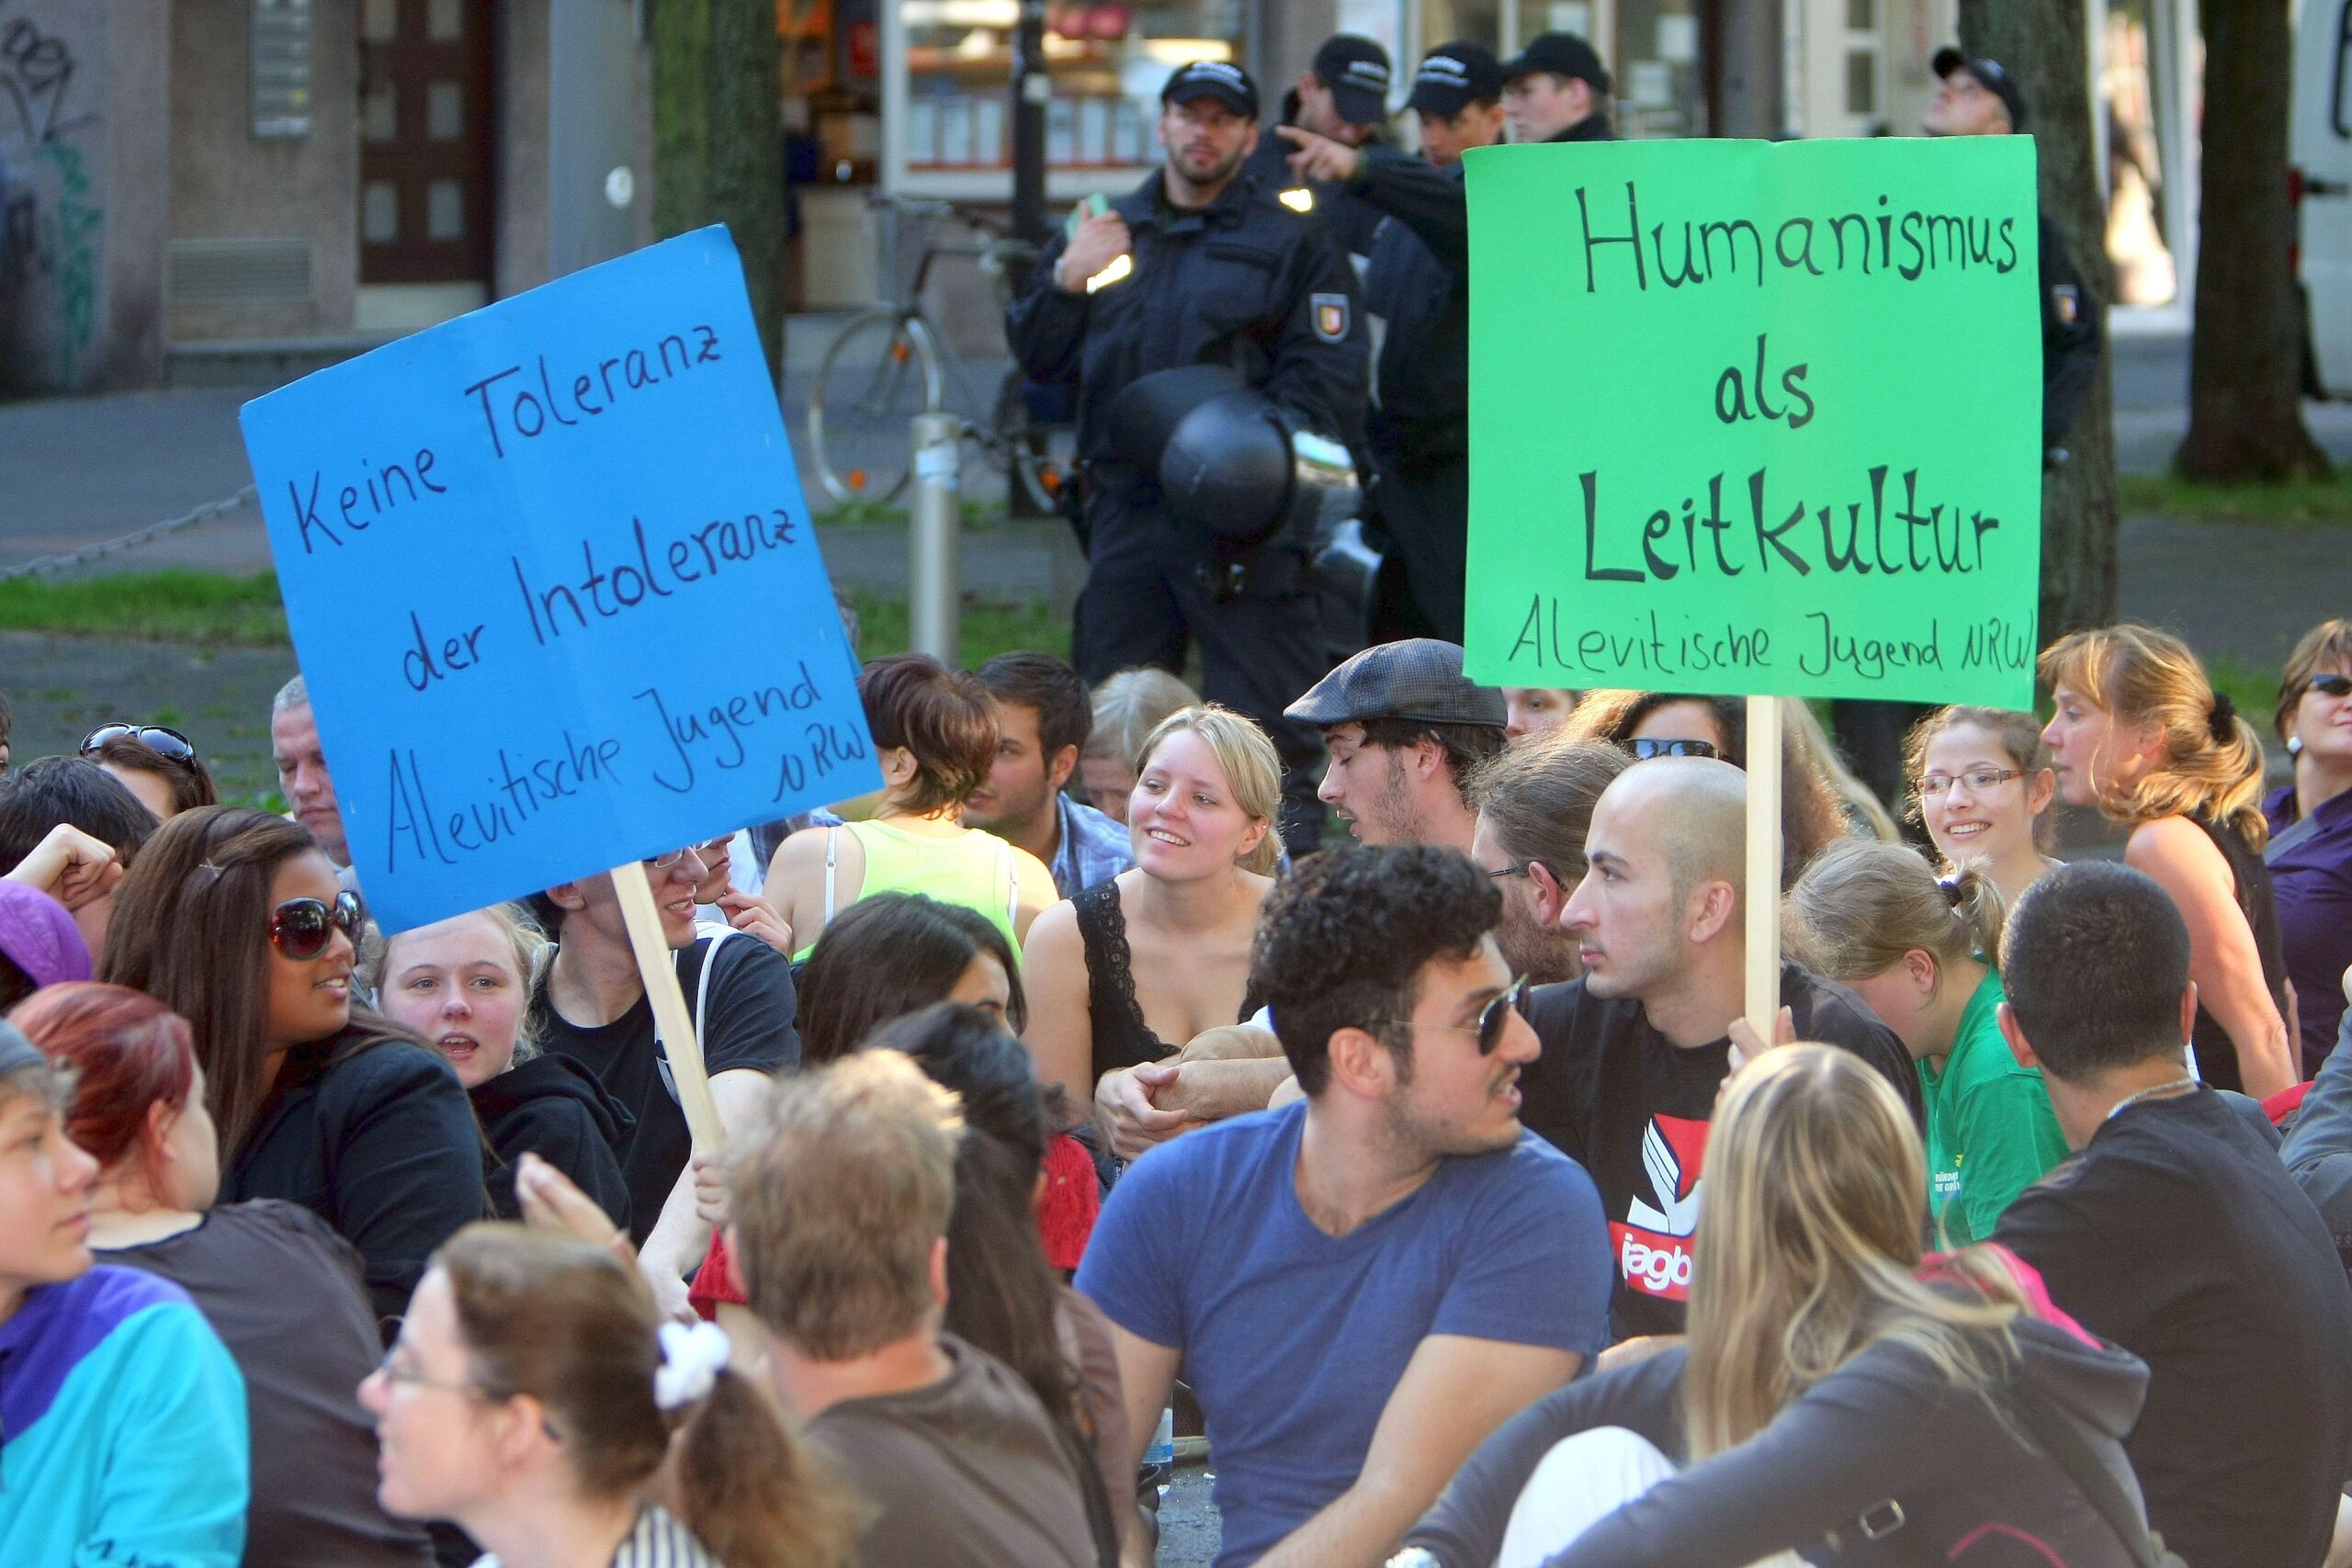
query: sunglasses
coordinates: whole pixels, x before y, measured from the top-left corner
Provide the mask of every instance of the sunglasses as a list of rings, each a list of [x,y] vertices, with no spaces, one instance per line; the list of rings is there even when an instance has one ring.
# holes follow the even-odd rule
[[[171,761],[192,766],[198,761],[196,749],[188,739],[175,730],[163,726],[138,726],[118,722],[99,726],[85,737],[80,745],[80,755],[89,758],[108,742],[119,739],[132,739]]]
[[[2352,694],[2352,676],[2333,672],[2312,676],[2305,684],[2304,691],[2317,692],[2330,697],[2340,698]]]
[[[1645,738],[1626,739],[1620,746],[1636,760],[1646,760],[1660,757],[1715,758],[1720,754],[1714,744],[1702,739]]]
[[[291,961],[306,961],[316,957],[326,949],[333,931],[339,930],[356,945],[365,922],[364,908],[356,894],[345,890],[330,904],[314,897],[299,897],[281,904],[272,912],[269,930],[271,941],[280,953]]]
[[[1529,977],[1522,973],[1481,1010],[1474,1024],[1438,1024],[1434,1026],[1476,1033],[1478,1052],[1482,1055],[1491,1055],[1498,1047],[1506,1021],[1513,1013],[1526,1018],[1526,1001],[1530,985]],[[1377,1021],[1409,1028],[1416,1020],[1383,1020]]]

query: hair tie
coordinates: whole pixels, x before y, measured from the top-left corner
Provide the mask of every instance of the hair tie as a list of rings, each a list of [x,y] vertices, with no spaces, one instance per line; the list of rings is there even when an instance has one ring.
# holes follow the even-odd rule
[[[2234,738],[2233,724],[2236,715],[2233,702],[2227,693],[2216,693],[2211,712],[2210,726],[2211,735],[2217,742],[2226,743]]]
[[[1938,879],[1938,886],[1949,906],[1956,908],[1962,904],[1963,897],[1961,876],[1954,874]]]
[[[676,1411],[707,1396],[714,1385],[718,1372],[729,1364],[730,1346],[726,1332],[714,1323],[701,1321],[692,1325],[664,1322],[658,1332],[663,1359],[654,1373],[653,1389],[656,1406],[665,1412]]]

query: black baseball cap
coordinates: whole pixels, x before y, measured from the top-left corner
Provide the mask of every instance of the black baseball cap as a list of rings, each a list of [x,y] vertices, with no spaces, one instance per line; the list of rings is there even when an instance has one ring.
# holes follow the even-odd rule
[[[1931,62],[1932,72],[1941,81],[1957,70],[1964,70],[2003,102],[2014,131],[2023,131],[2028,113],[2023,94],[2007,70],[1995,60],[1967,58],[1960,49],[1947,46],[1937,52]]]
[[[1321,727],[1386,717],[1422,722],[1490,726],[1499,729],[1506,724],[1506,705],[1500,691],[1467,681],[1464,674],[1464,650],[1458,645],[1426,637],[1380,644],[1351,656],[1284,709],[1286,718]]]
[[[1585,39],[1567,32],[1543,32],[1528,41],[1519,53],[1500,67],[1505,82],[1537,73],[1548,73],[1566,78],[1584,80],[1604,94],[1612,90],[1611,78],[1590,44]]]
[[[1449,119],[1473,103],[1491,102],[1499,96],[1504,79],[1501,66],[1492,51],[1473,40],[1459,40],[1437,46],[1425,57],[1414,77],[1407,107]]]
[[[1236,64],[1222,61],[1197,61],[1177,68],[1159,95],[1163,105],[1179,105],[1204,98],[1216,98],[1238,114],[1256,120],[1260,115],[1260,99],[1257,86],[1248,73]]]
[[[1332,92],[1335,109],[1344,122],[1355,125],[1376,124],[1387,118],[1386,99],[1393,76],[1387,51],[1377,41],[1357,35],[1340,34],[1327,39],[1317,51],[1311,65],[1312,73]]]

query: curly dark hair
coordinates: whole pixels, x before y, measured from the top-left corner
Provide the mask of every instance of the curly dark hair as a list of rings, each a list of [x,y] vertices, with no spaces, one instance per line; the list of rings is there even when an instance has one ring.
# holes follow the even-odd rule
[[[1419,1000],[1423,967],[1434,959],[1466,961],[1500,919],[1501,898],[1491,879],[1457,850],[1429,845],[1337,848],[1310,856],[1268,897],[1253,948],[1250,987],[1271,1006],[1278,1037],[1303,1091],[1319,1095],[1329,1077],[1329,1041],[1334,1031],[1350,1027],[1365,1029],[1389,1045],[1404,1073],[1410,1071],[1410,1043],[1385,1021],[1408,1018]]]

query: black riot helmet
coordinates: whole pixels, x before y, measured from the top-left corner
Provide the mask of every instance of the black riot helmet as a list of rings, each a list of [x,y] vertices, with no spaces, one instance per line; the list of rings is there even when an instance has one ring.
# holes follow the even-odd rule
[[[1236,552],[1272,542],[1315,549],[1338,523],[1354,514],[1361,498],[1352,460],[1343,445],[1306,427],[1302,420],[1243,384],[1238,375],[1224,367],[1194,365],[1141,377],[1118,397],[1111,412],[1114,445],[1127,463],[1158,479],[1163,504],[1176,519],[1204,534],[1224,550]]]

